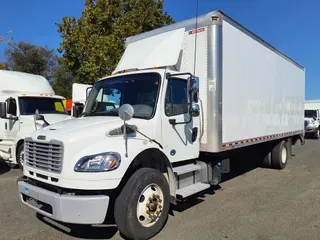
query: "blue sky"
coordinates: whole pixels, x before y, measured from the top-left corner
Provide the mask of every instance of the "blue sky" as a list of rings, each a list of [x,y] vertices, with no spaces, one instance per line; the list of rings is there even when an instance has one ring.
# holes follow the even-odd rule
[[[306,99],[320,99],[320,19],[318,16],[320,8],[320,1],[316,0],[307,0],[303,1],[299,0],[199,0],[199,13],[203,14],[213,10],[221,10],[239,22],[283,52],[301,64],[306,68]],[[0,25],[0,34],[3,34],[9,30],[13,31],[12,37],[17,41],[23,40],[39,45],[46,45],[51,48],[57,48],[61,40],[54,22],[60,22],[63,16],[74,16],[79,17],[83,8],[84,0],[56,0],[52,1],[42,0],[34,0],[30,1],[20,0],[0,0],[0,14],[1,18]],[[165,0],[165,10],[177,21],[195,17],[196,0]],[[5,44],[0,44],[0,61],[4,60],[4,54]]]

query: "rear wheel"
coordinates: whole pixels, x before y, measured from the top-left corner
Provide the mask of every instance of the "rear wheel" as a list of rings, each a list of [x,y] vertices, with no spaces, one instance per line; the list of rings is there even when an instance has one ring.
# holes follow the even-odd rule
[[[121,234],[130,239],[137,239],[142,240],[151,238],[161,231],[167,221],[170,204],[170,192],[168,183],[162,173],[154,169],[146,168],[142,168],[135,172],[128,181],[116,200],[114,214],[116,224]]]
[[[17,162],[21,170],[23,171],[24,163],[24,144],[21,144],[18,149],[16,157]]]
[[[273,168],[278,169],[283,169],[285,168],[287,164],[288,156],[289,155],[286,141],[280,141],[273,149],[271,155],[271,163]]]

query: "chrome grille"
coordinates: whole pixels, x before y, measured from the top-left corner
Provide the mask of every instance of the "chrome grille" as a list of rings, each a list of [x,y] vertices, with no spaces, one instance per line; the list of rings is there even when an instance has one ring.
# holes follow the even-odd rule
[[[25,139],[25,154],[24,156],[25,162],[28,166],[55,173],[61,173],[62,168],[63,154],[63,144],[57,141],[44,142],[29,140]]]

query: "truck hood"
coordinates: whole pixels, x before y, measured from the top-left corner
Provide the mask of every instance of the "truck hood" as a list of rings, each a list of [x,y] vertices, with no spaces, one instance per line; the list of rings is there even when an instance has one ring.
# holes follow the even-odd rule
[[[72,119],[73,117],[70,116],[65,114],[42,114],[47,122],[51,125],[68,119]]]
[[[314,118],[310,118],[306,117],[304,119],[305,121],[309,121],[309,122],[313,120],[314,120]]]
[[[319,122],[318,124],[318,120],[314,120],[314,118],[309,118],[305,117],[304,119],[305,127],[314,127],[318,126]]]
[[[67,121],[59,122],[55,124],[46,127],[37,131],[32,134],[32,138],[35,140],[40,135],[45,136],[47,140],[59,140],[65,143],[70,142],[79,142],[82,140],[86,141],[90,144],[90,140],[95,141],[104,139],[109,136],[109,131],[119,128],[123,125],[123,121],[117,117],[96,117],[88,117],[74,118]],[[128,124],[132,125],[133,124],[141,127],[146,120],[136,119],[132,119]]]

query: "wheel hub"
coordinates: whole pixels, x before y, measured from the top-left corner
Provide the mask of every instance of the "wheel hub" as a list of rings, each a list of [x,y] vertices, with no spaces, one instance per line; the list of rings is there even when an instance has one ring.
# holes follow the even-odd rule
[[[137,217],[140,223],[145,227],[149,227],[155,224],[161,216],[163,204],[163,194],[161,188],[157,185],[154,184],[147,186],[142,192],[139,198],[139,200],[137,206]]]
[[[161,211],[162,207],[161,202],[163,201],[159,198],[161,197],[158,195],[153,194],[153,196],[148,198],[150,199],[146,205],[147,209],[146,208],[147,214],[151,217],[149,218],[154,218],[158,216]]]
[[[283,164],[285,164],[287,160],[287,150],[284,146],[281,151],[281,160]]]

